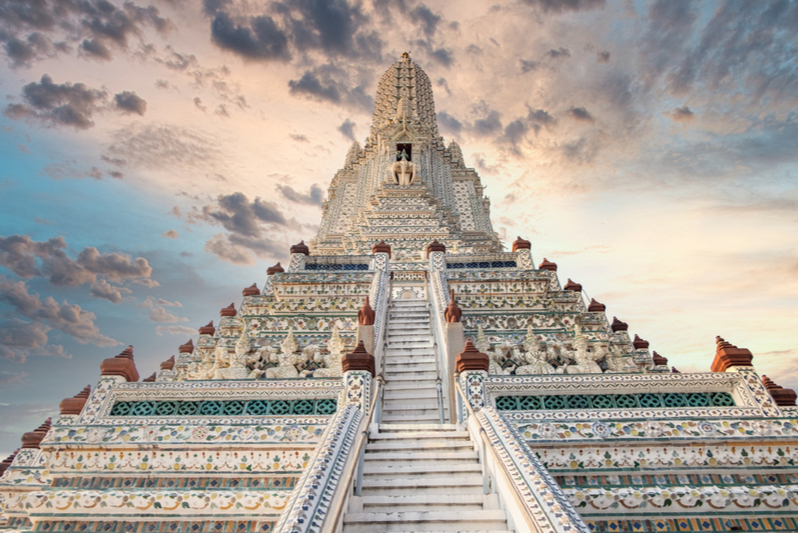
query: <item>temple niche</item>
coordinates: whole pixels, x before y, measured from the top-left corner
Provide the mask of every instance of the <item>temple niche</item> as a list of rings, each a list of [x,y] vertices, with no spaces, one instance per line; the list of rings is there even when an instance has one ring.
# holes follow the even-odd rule
[[[165,359],[153,375],[140,381],[133,346],[100,362],[97,384],[75,383],[76,394],[60,403],[60,415],[21,436],[21,448],[0,464],[0,533],[357,533],[419,531],[547,532],[562,533],[665,531],[797,531],[797,394],[755,371],[760,357],[719,337],[709,343],[707,371],[679,371],[618,317],[608,318],[605,307],[547,258],[534,262],[534,244],[518,236],[508,249],[494,233],[480,175],[466,165],[460,146],[439,136],[430,79],[406,53],[379,78],[371,131],[363,144],[353,143],[329,187],[317,236],[292,246],[260,282],[245,286],[239,305],[232,303]]]

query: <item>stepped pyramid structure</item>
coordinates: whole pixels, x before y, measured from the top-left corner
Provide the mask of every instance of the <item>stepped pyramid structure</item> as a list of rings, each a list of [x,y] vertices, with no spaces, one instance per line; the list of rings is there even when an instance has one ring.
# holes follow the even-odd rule
[[[520,238],[505,252],[493,229],[478,173],[466,167],[458,144],[445,145],[438,133],[430,79],[405,53],[380,79],[372,128],[364,146],[354,144],[331,184],[319,233],[310,243],[292,246],[287,267],[269,267],[265,284],[246,287],[240,304],[227,307],[150,376],[140,381],[132,347],[102,362],[100,382],[61,402],[61,416],[22,436],[22,448],[0,464],[0,530],[48,533],[226,533],[474,531],[492,532],[797,531],[797,395],[755,372],[752,353],[717,337],[709,373],[679,373],[616,317],[609,321],[603,304],[584,297],[580,283],[559,281],[555,262],[533,263],[530,242]]]

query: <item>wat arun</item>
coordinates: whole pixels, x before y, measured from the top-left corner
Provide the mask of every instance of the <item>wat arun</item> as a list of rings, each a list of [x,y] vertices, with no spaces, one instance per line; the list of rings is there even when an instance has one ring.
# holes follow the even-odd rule
[[[534,256],[531,242],[518,237],[508,251],[493,230],[481,176],[466,165],[459,145],[439,136],[430,78],[406,53],[379,80],[371,130],[364,144],[354,143],[330,184],[317,237],[292,246],[283,262],[268,268],[264,282],[243,288],[241,300],[225,308],[148,377],[140,378],[132,346],[100,363],[97,384],[75,384],[75,396],[60,402],[60,416],[21,436],[21,448],[0,464],[0,530],[8,532],[74,533],[246,533],[468,531],[491,532],[798,531],[797,395],[756,372],[759,357],[723,338],[709,339],[708,372],[680,373],[617,317],[613,317],[576,282],[560,276],[556,263]]]

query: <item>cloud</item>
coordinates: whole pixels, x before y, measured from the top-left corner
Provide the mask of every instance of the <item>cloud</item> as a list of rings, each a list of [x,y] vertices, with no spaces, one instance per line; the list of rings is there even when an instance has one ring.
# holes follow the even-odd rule
[[[170,313],[163,307],[154,307],[149,314],[149,320],[156,322],[174,323],[179,322],[188,322],[188,318],[184,317],[179,317]]]
[[[24,281],[13,282],[5,278],[0,278],[0,300],[12,306],[15,312],[21,316],[52,328],[57,329],[70,336],[78,342],[84,344],[90,343],[100,346],[113,346],[120,343],[102,334],[94,323],[96,316],[93,312],[84,310],[78,305],[66,302],[58,303],[52,296],[41,300],[38,295],[30,294]],[[47,330],[40,326],[38,334],[44,334]],[[36,331],[29,328],[25,331]]]
[[[63,84],[54,84],[50,75],[44,74],[39,83],[31,82],[23,87],[23,98],[28,104],[8,104],[3,113],[10,118],[15,119],[25,118],[53,125],[63,125],[72,126],[78,129],[86,129],[94,125],[91,119],[94,112],[105,106],[107,93],[103,91],[92,89],[81,83],[73,84],[67,82]]]
[[[568,49],[562,47],[558,49],[550,49],[545,55],[552,59],[566,59],[572,56]]]
[[[135,94],[135,92],[123,91],[123,92],[116,94],[114,98],[116,108],[125,113],[134,113],[143,116],[147,107],[146,101]]]
[[[520,64],[521,72],[524,73],[533,72],[539,69],[541,65],[539,62],[522,59],[519,60]]]
[[[561,14],[567,12],[575,12],[599,9],[605,7],[605,0],[523,0],[523,3],[535,7],[545,13]]]
[[[316,184],[312,184],[308,194],[303,194],[296,191],[291,186],[278,184],[277,188],[279,191],[286,199],[295,203],[320,206],[322,203],[324,193],[321,187]]]
[[[443,129],[452,133],[456,134],[460,133],[463,127],[462,123],[455,118],[447,112],[441,111],[436,114],[437,120],[438,125]]]
[[[609,51],[598,51],[596,55],[598,64],[599,63],[608,63],[610,62],[611,54]]]
[[[179,326],[175,325],[169,326],[164,326],[160,325],[156,327],[156,333],[161,336],[165,334],[172,335],[178,335],[183,337],[188,336],[192,336],[197,334],[197,330],[186,326]]]
[[[24,372],[18,372],[0,371],[0,384],[17,383],[22,383],[22,380],[28,376],[28,374]]]
[[[186,168],[208,170],[221,155],[217,141],[206,133],[168,124],[156,123],[142,124],[135,121],[112,134],[113,143],[108,148],[105,157],[111,160],[124,161],[127,165],[152,169],[165,169]]]
[[[168,307],[183,307],[180,301],[169,301],[163,298],[157,298],[152,296],[148,296],[147,298],[137,305],[137,307],[152,309],[157,306]]]
[[[177,231],[171,229],[169,231],[162,233],[162,237],[164,237],[170,239],[177,239],[179,235]]]
[[[90,285],[90,295],[96,298],[105,299],[113,303],[120,303],[123,298],[122,294],[130,294],[132,290],[122,287],[113,286],[103,279],[98,279]]]
[[[52,284],[59,286],[75,286],[87,283],[96,283],[98,276],[114,282],[131,281],[147,286],[158,286],[157,282],[151,278],[152,268],[144,257],[133,259],[128,255],[120,252],[100,253],[95,247],[85,247],[74,260],[65,253],[67,245],[63,237],[54,237],[46,241],[37,242],[25,235],[12,235],[8,237],[0,237],[0,265],[10,270],[22,278],[47,277]]]
[[[420,3],[410,11],[408,13],[412,21],[419,23],[422,27],[425,34],[430,37],[436,32],[437,26],[442,18],[434,13],[424,4]]]
[[[289,134],[290,138],[291,138],[296,141],[301,142],[309,142],[309,140],[307,136],[302,134]]]
[[[585,107],[573,107],[568,110],[568,114],[573,118],[577,120],[592,123],[596,122],[594,118]]]
[[[693,111],[687,106],[684,106],[679,108],[675,108],[672,112],[666,113],[673,121],[678,122],[689,122],[693,120],[695,115]]]
[[[204,250],[215,255],[219,258],[237,265],[250,265],[255,263],[253,255],[244,247],[239,245],[233,244],[225,234],[220,233],[213,236],[205,245]]]
[[[288,82],[290,94],[322,102],[328,102],[341,105],[361,111],[371,111],[374,104],[374,99],[368,93],[363,84],[354,87],[350,87],[348,76],[346,72],[331,65],[324,65],[305,71],[298,81],[293,79]]]
[[[348,118],[337,128],[346,138],[352,141],[355,141],[355,137],[354,128],[357,125]]]
[[[487,136],[499,132],[502,128],[502,124],[500,120],[500,113],[495,110],[490,110],[485,118],[474,121],[471,128],[478,136]]]

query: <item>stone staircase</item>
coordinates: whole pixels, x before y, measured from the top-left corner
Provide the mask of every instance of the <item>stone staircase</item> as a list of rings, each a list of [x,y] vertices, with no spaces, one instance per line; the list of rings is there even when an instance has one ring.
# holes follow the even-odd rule
[[[439,424],[438,405],[436,387],[436,361],[427,302],[419,300],[395,300],[390,310],[385,372],[386,381],[382,422],[371,433],[366,446],[361,497],[351,496],[349,509],[344,518],[344,533],[415,532],[462,532],[510,533],[505,511],[501,511],[496,494],[484,495],[481,468],[477,451],[466,430],[460,429],[454,424]]]
[[[382,421],[389,423],[440,423],[436,384],[437,374],[436,355],[429,311],[426,300],[397,299],[392,301],[387,324],[387,345],[384,355],[385,360],[384,375],[386,381],[384,399]]]

